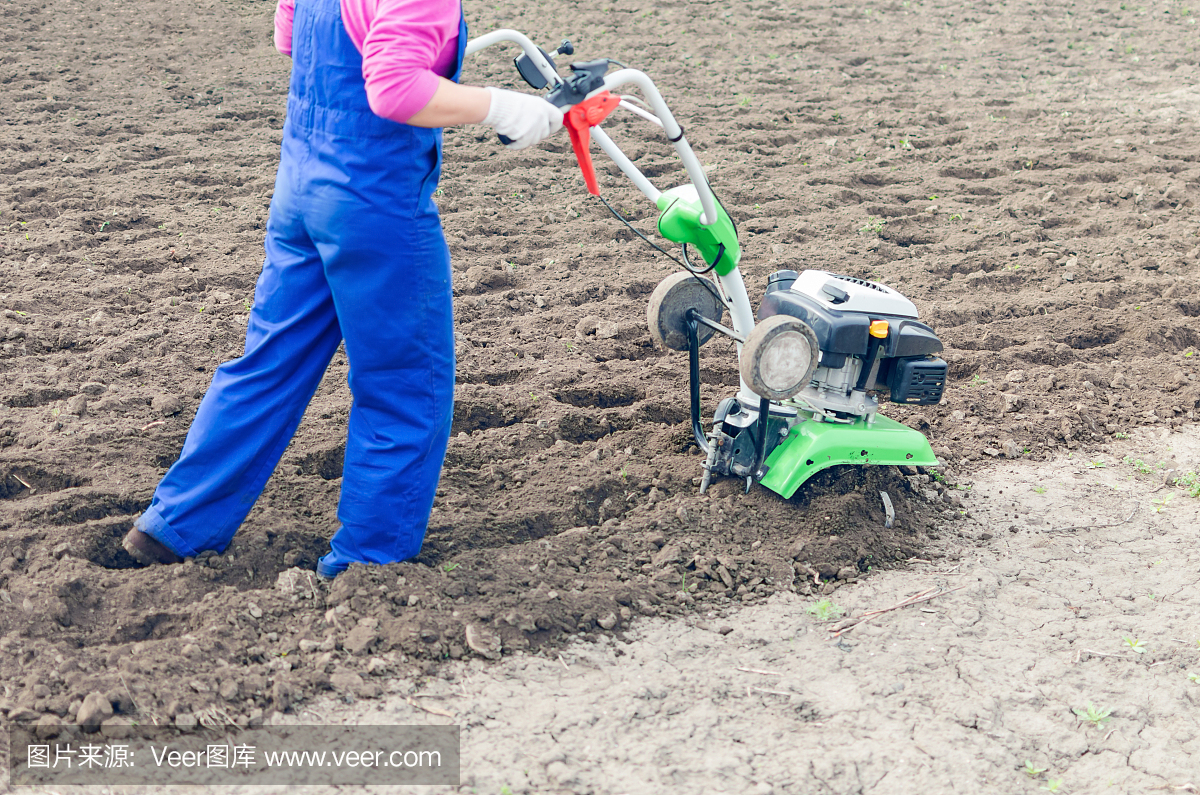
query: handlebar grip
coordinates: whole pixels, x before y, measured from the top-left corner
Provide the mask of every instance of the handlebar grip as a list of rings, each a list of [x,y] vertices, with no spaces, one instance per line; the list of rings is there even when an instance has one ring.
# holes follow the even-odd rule
[[[506,146],[514,142],[514,140],[502,134],[498,134],[498,138],[501,143]]]

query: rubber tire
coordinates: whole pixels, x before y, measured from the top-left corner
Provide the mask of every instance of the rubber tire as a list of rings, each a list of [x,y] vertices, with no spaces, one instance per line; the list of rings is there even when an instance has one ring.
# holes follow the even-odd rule
[[[714,293],[715,285],[705,286],[698,277],[686,272],[676,272],[662,280],[650,296],[647,312],[647,320],[652,339],[659,346],[680,351],[688,349],[688,339],[686,317],[688,309],[695,309],[699,315],[714,321],[721,321],[725,308]],[[698,339],[701,346],[717,332],[701,324],[698,328]]]
[[[792,397],[807,386],[818,363],[819,349],[817,338],[811,327],[800,319],[785,315],[774,315],[758,323],[748,336],[740,354],[739,367],[742,378],[757,395],[772,400],[784,400]],[[799,373],[800,377],[786,377],[788,372]]]

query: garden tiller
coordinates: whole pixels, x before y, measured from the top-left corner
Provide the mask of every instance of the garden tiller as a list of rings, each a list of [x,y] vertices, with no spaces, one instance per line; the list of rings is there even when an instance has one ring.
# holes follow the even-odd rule
[[[523,51],[513,62],[524,79],[536,89],[549,89],[546,99],[564,111],[564,122],[589,193],[601,197],[588,146],[593,140],[659,210],[658,229],[663,238],[682,244],[681,270],[659,283],[649,300],[648,321],[652,338],[661,346],[689,353],[691,422],[696,443],[706,456],[701,487],[703,493],[715,475],[744,479],[747,490],[756,481],[788,499],[812,475],[833,465],[938,465],[924,435],[879,413],[879,395],[906,406],[939,404],[946,383],[947,363],[936,356],[944,348],[932,329],[919,321],[915,305],[894,289],[872,281],[816,270],[781,270],[770,275],[756,321],[738,265],[741,255],[735,224],[712,191],[702,167],[657,88],[647,75],[608,59],[570,64],[570,77],[561,77],[551,55],[514,30],[498,30],[469,42],[467,54],[501,42],[517,43]],[[692,182],[660,192],[598,125],[619,107],[660,127],[676,150]],[[720,401],[707,433],[701,421],[699,347],[718,333],[736,340],[741,384],[736,394]],[[644,99],[609,93],[625,85],[637,86]],[[574,54],[569,42],[564,41],[554,54]],[[688,259],[689,245],[703,258],[703,264]],[[721,322],[728,309],[731,328]]]

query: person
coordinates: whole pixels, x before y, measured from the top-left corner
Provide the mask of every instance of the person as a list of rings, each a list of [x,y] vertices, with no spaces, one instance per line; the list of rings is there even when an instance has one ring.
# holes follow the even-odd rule
[[[517,150],[533,145],[561,128],[563,113],[542,98],[503,89],[458,84],[467,33],[459,0],[277,0],[275,46],[293,59],[280,161],[268,219],[264,261],[248,320],[244,356],[218,366],[176,461],[157,486],[152,501],[123,539],[123,546],[140,564],[173,563],[207,550],[223,551],[249,512],[289,442],[336,349],[344,340],[352,398],[336,532],[316,569],[319,576],[332,578],[355,562],[383,564],[412,558],[421,548],[449,437],[455,369],[449,255],[433,196],[440,174],[443,126],[476,123],[488,124]]]

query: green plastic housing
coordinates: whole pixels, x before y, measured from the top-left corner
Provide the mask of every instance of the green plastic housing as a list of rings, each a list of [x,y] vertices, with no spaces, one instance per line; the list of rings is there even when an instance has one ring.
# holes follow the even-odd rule
[[[741,251],[733,221],[719,203],[715,203],[718,217],[714,223],[706,226],[701,223],[703,208],[694,185],[686,184],[663,192],[656,203],[660,212],[658,228],[663,237],[675,242],[692,244],[699,251],[707,264],[713,267],[717,274],[723,276],[735,269],[740,261]]]
[[[787,498],[791,498],[802,483],[821,470],[836,465],[898,465],[937,466],[939,463],[923,433],[877,414],[874,423],[868,426],[864,419],[851,424],[821,422],[811,420],[800,422],[791,429],[789,436],[774,449],[765,462],[768,470],[760,482],[765,487]]]

